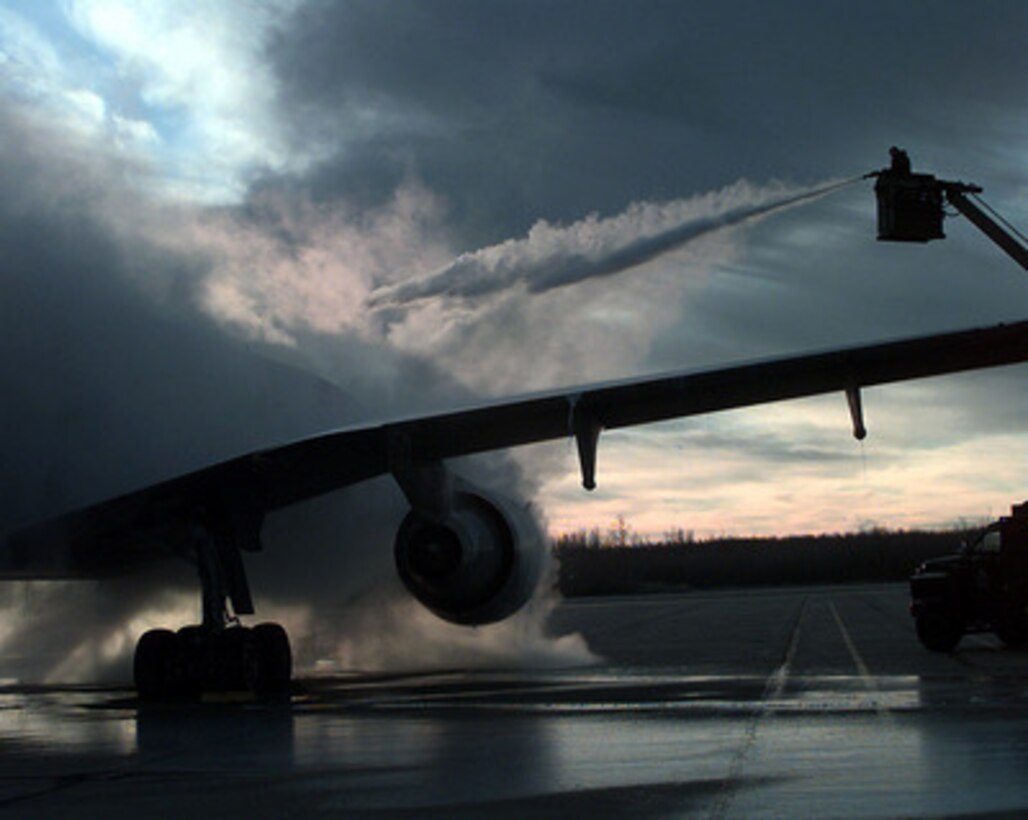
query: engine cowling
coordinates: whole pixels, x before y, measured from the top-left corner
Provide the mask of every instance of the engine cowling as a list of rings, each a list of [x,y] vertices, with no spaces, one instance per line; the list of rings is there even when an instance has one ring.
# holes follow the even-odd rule
[[[544,542],[537,524],[529,512],[503,500],[489,499],[476,492],[457,492],[454,496],[449,513],[442,519],[411,510],[402,522],[395,540],[394,555],[401,580],[415,598],[444,620],[463,625],[482,625],[502,620],[517,611],[531,596],[542,574],[546,558]]]

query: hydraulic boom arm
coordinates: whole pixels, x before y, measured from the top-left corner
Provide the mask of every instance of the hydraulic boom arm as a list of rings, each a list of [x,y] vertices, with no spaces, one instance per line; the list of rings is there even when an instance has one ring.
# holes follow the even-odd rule
[[[948,202],[959,211],[1009,255],[1020,264],[1023,269],[1028,270],[1028,249],[1023,243],[966,196],[965,192],[973,193],[982,190],[976,186],[942,182],[943,188]]]

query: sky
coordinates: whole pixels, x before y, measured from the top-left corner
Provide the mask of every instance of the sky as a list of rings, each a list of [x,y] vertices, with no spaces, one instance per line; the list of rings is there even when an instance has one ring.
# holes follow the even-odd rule
[[[0,289],[7,456],[0,470],[4,528],[259,447],[333,427],[453,407],[491,397],[1019,320],[1028,310],[1028,276],[962,218],[947,220],[947,239],[919,247],[877,243],[871,183],[851,183],[821,197],[808,194],[887,165],[890,145],[906,147],[916,169],[983,185],[986,200],[1019,227],[1028,226],[1028,5],[1010,2],[609,2],[605,0],[310,0],[7,0],[0,8]],[[610,527],[619,515],[638,534],[776,534],[945,525],[999,515],[1028,495],[1028,369],[1022,367],[866,390],[867,441],[853,441],[844,396],[829,396],[639,428],[602,437],[596,492],[582,491],[572,442],[542,444],[466,466],[531,498],[553,534]],[[380,482],[365,538],[388,542],[403,502]],[[343,504],[347,528],[366,500]]]

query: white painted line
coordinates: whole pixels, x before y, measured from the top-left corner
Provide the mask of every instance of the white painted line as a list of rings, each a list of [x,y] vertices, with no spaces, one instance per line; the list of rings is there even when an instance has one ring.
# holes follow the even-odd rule
[[[875,696],[874,701],[875,710],[881,718],[891,719],[891,715],[888,709],[883,705],[880,690],[875,679],[864,661],[843,622],[833,601],[829,598],[828,605],[845,644],[853,660],[865,689],[870,693]]]
[[[783,662],[769,678],[765,687],[762,704],[762,713],[773,711],[774,707],[769,701],[777,701],[782,697],[798,646],[800,633],[800,625],[806,606],[807,600],[805,597],[791,635],[790,640]]]
[[[771,674],[766,681],[759,707],[753,711],[746,727],[742,743],[731,759],[727,775],[719,794],[710,809],[707,816],[715,820],[721,820],[728,816],[734,796],[734,789],[742,780],[748,759],[756,743],[758,727],[761,720],[775,711],[777,704],[784,692],[798,645],[802,619],[807,607],[808,597],[804,596],[790,634],[790,639],[783,661]]]

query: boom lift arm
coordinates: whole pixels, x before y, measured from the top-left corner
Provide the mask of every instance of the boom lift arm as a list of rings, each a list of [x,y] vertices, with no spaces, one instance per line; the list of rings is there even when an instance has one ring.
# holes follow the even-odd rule
[[[1019,237],[1008,231],[999,223],[967,197],[965,193],[979,193],[982,189],[977,186],[958,183],[942,182],[943,188],[948,202],[959,211],[1009,255],[1020,264],[1023,269],[1028,270],[1028,249]]]

